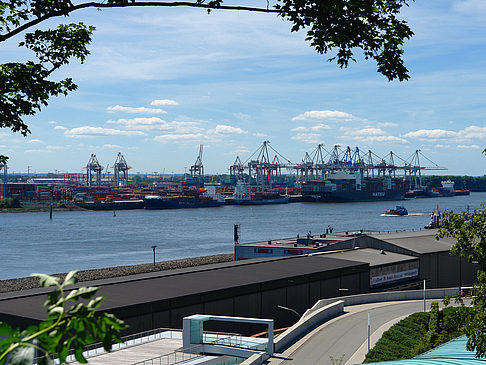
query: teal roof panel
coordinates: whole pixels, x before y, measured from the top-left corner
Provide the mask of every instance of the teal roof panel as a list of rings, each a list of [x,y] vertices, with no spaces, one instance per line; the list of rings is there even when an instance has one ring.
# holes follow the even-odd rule
[[[401,360],[372,363],[376,365],[380,364],[385,365],[419,365],[417,364],[426,365],[469,365],[486,364],[486,359],[477,359],[474,351],[468,351],[466,347],[467,341],[467,337],[464,335],[450,341],[434,349],[428,351],[412,359]]]

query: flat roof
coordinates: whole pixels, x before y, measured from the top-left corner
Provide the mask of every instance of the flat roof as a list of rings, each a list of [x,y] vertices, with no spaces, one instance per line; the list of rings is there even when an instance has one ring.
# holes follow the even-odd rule
[[[368,263],[372,267],[403,262],[410,260],[418,260],[418,257],[395,253],[394,252],[384,251],[372,248],[357,248],[353,249],[334,251],[326,251],[317,253],[312,255],[324,255],[332,258],[349,260]]]
[[[432,230],[409,231],[398,232],[378,233],[370,234],[370,236],[402,248],[421,254],[437,252],[449,251],[456,242],[456,239],[452,238],[443,238],[438,241],[435,237],[438,231],[437,229],[430,229]]]
[[[283,257],[267,259],[247,260],[241,262],[207,265],[202,267],[183,269],[95,281],[78,283],[75,287],[88,286],[104,286],[99,290],[98,295],[108,295],[100,308],[104,310],[124,307],[158,301],[178,298],[258,284],[349,268],[363,265],[367,263],[322,256],[298,256],[296,257]],[[0,313],[42,320],[46,318],[45,309],[42,305],[46,298],[46,293],[53,289],[42,288],[21,292],[0,294]]]

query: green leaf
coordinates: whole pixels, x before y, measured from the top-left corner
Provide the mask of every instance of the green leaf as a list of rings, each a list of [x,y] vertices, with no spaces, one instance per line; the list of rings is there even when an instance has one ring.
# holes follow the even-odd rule
[[[3,335],[12,336],[14,332],[14,331],[11,326],[3,322],[0,322],[0,336]]]
[[[63,286],[72,285],[76,283],[77,281],[77,270],[75,270],[70,272],[66,275],[66,276],[63,283]]]
[[[77,349],[76,347],[74,354],[77,361],[84,364],[85,363],[87,363],[87,360],[84,358],[83,353],[83,349],[82,347],[78,347]]]
[[[58,286],[60,281],[60,279],[56,277],[45,274],[37,273],[33,273],[35,274],[31,274],[31,276],[38,277],[40,281],[40,285],[43,287],[49,287],[54,285]]]
[[[101,296],[91,300],[88,304],[88,309],[93,310],[97,309],[101,304],[105,298],[107,296]]]
[[[70,292],[66,298],[67,301],[75,301],[81,298],[85,299],[89,299],[96,293],[99,288],[97,287],[84,287],[77,289]]]
[[[9,364],[16,365],[31,365],[33,364],[34,354],[34,348],[29,346],[23,346],[13,351],[11,357],[9,361]]]

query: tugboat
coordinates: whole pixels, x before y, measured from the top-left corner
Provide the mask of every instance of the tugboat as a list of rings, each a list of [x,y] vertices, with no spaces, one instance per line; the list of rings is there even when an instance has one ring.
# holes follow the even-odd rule
[[[401,216],[408,215],[408,213],[407,209],[403,206],[396,206],[396,208],[392,209],[387,209],[386,213],[384,214],[389,215],[394,215]]]
[[[426,229],[435,229],[440,228],[442,224],[442,220],[441,213],[440,213],[438,205],[437,206],[436,210],[432,212],[430,222],[426,225],[423,227]]]

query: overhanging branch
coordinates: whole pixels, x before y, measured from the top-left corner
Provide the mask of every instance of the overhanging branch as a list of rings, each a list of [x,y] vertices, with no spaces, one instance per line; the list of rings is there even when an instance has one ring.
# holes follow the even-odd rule
[[[73,11],[86,8],[113,8],[136,7],[187,7],[200,8],[212,10],[231,10],[251,12],[272,13],[279,13],[279,10],[275,9],[254,7],[225,5],[213,5],[190,2],[182,2],[180,1],[172,2],[144,1],[136,2],[137,1],[120,4],[113,4],[94,2],[88,2],[72,6],[62,10],[51,12],[40,17],[31,20],[9,32],[0,36],[0,42],[4,41],[27,29],[40,23],[48,19],[59,16],[66,16]]]

